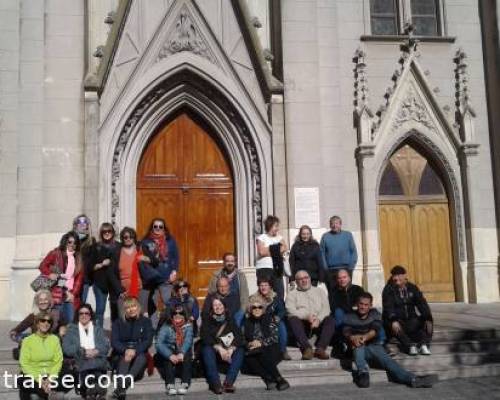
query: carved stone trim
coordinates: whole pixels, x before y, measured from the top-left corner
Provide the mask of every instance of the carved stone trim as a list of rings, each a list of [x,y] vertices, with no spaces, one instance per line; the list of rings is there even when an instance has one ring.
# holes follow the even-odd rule
[[[432,131],[437,132],[435,124],[431,118],[427,109],[413,87],[410,87],[403,101],[400,102],[392,126],[392,132],[406,122],[410,121],[414,121],[421,124]]]
[[[120,208],[119,183],[125,149],[131,138],[132,133],[147,110],[164,101],[163,97],[178,86],[184,86],[186,91],[194,91],[196,95],[216,103],[217,107],[223,110],[230,121],[236,128],[243,145],[250,164],[250,171],[252,183],[251,188],[252,198],[254,233],[262,233],[262,180],[261,169],[256,145],[244,121],[236,109],[221,92],[189,71],[185,71],[177,74],[153,88],[147,96],[137,105],[128,118],[119,136],[114,150],[111,173],[111,222],[116,225],[118,212]]]
[[[462,207],[460,189],[454,170],[446,157],[435,143],[425,135],[416,131],[410,131],[399,139],[393,146],[386,156],[382,165],[387,165],[387,163],[394,152],[400,145],[400,144],[409,139],[414,139],[425,147],[438,161],[443,168],[447,178],[451,187],[451,194],[453,197],[453,202],[455,221],[455,227],[457,236],[458,252],[459,261],[465,261],[465,242],[463,228]]]
[[[183,8],[178,17],[173,31],[166,40],[159,53],[157,58],[157,62],[174,54],[185,51],[191,52],[204,58],[217,65],[216,59],[206,42],[200,33],[198,28],[194,22],[193,22],[189,12],[186,8]]]

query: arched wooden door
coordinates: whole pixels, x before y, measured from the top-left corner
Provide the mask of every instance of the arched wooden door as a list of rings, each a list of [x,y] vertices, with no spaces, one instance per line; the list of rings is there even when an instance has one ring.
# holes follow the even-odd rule
[[[190,282],[193,295],[201,299],[206,296],[209,281],[214,271],[221,267],[221,258],[224,252],[235,250],[234,225],[233,182],[230,168],[221,150],[209,134],[196,122],[186,114],[181,114],[161,130],[151,141],[143,154],[138,168],[137,185],[137,230],[141,238],[145,233],[152,218],[159,217],[164,218],[172,234],[177,240],[180,253],[180,276]]]
[[[429,301],[442,302],[455,302],[452,244],[451,240],[449,204],[444,185],[436,172],[423,156],[409,145],[403,145],[391,158],[381,180],[379,191],[379,213],[382,262],[386,278],[394,265],[400,264],[407,268],[410,280],[416,283],[425,294]]]

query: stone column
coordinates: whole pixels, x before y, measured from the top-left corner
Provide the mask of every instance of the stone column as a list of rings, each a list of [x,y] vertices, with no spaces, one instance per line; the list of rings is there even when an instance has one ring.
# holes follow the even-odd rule
[[[84,212],[94,221],[98,221],[99,197],[98,191],[99,177],[99,140],[98,136],[99,114],[99,100],[96,92],[86,91],[85,95],[85,173],[84,210]]]

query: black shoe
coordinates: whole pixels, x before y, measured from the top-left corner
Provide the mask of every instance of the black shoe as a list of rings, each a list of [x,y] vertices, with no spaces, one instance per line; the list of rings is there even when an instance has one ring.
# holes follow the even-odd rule
[[[216,382],[218,383],[210,384],[209,385],[209,390],[213,392],[213,393],[218,395],[223,394],[223,390],[222,386],[220,382]]]
[[[417,376],[412,380],[411,384],[411,388],[430,388],[434,385],[433,384],[437,383],[439,379],[437,374],[433,374],[429,375]]]
[[[120,400],[125,400],[126,398],[126,391],[121,389],[117,389],[113,392],[112,397],[113,399]]]
[[[368,372],[359,372],[356,377],[355,380],[355,384],[360,388],[368,388],[370,385],[370,377]]]
[[[277,382],[273,381],[268,381],[266,380],[265,382],[266,386],[266,390],[270,391],[273,390],[277,389]]]
[[[290,384],[282,377],[279,377],[277,381],[277,386],[276,386],[278,391],[282,391],[286,390],[290,388]]]

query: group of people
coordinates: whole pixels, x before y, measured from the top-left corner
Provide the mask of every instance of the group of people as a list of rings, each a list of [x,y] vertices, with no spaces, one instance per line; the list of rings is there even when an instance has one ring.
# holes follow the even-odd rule
[[[374,361],[386,369],[391,380],[415,387],[432,386],[433,377],[419,377],[403,369],[387,354],[383,346],[388,335],[396,337],[409,354],[429,354],[432,335],[432,314],[424,297],[417,287],[409,282],[403,267],[396,266],[383,292],[383,315],[372,307],[373,296],[351,282],[352,272],[358,259],[352,233],[341,230],[342,222],[338,216],[330,220],[331,230],[323,235],[320,243],[315,241],[308,226],[302,226],[290,252],[279,230],[279,219],[269,215],[265,221],[265,233],[256,238],[256,268],[258,291],[250,295],[245,274],[238,268],[235,253],[223,254],[223,267],[213,275],[201,311],[197,299],[189,293],[189,283],[178,277],[179,253],[176,242],[163,219],[154,218],[145,237],[139,241],[134,228],[126,227],[119,232],[119,243],[112,223],[104,223],[99,227],[99,240],[93,239],[89,217],[80,214],[73,222],[73,229],[62,236],[59,246],[47,254],[40,265],[40,274],[31,285],[35,291],[33,312],[10,332],[11,338],[20,344],[19,358],[22,375],[18,383],[21,399],[47,398],[52,390],[68,390],[52,383],[69,374],[75,378],[75,386],[83,398],[104,399],[107,389],[98,382],[111,369],[116,376],[132,378],[118,380],[112,397],[124,400],[131,385],[156,367],[164,381],[168,395],[185,394],[190,386],[194,362],[199,360],[210,389],[217,394],[234,392],[236,379],[241,369],[261,377],[267,389],[287,390],[290,386],[277,367],[281,360],[291,359],[286,346],[293,341],[300,349],[304,360],[329,358],[328,345],[342,356],[352,353],[354,382],[360,387],[369,387],[368,364]],[[103,330],[104,314],[109,299],[111,316],[111,335]],[[287,257],[290,264],[290,289],[285,297],[285,281]],[[91,287],[95,297],[95,310],[86,300]],[[225,369],[225,380],[221,382],[218,370]],[[39,385],[24,385],[27,379],[35,380]],[[318,337],[313,350],[312,335]],[[174,384],[177,375],[181,383]]]

